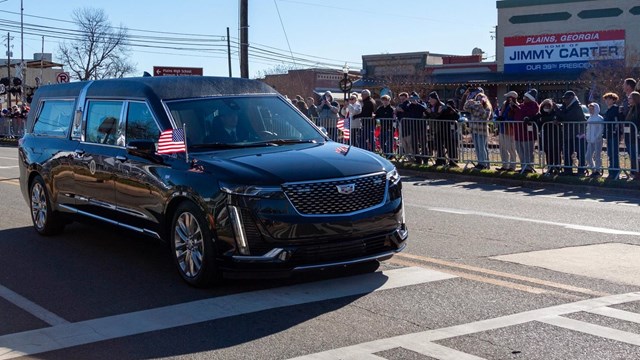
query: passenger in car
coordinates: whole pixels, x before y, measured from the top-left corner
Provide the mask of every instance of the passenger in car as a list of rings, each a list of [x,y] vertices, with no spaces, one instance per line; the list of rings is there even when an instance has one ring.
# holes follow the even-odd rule
[[[238,115],[236,111],[223,110],[221,109],[218,115],[214,120],[214,122],[217,126],[217,131],[213,135],[217,142],[230,143],[234,143],[240,140],[240,135],[237,130],[238,130]]]

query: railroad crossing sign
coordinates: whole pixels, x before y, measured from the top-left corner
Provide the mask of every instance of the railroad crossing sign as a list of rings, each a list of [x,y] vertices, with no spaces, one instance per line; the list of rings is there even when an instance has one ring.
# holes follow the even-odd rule
[[[70,81],[70,77],[69,73],[65,72],[62,72],[57,74],[56,79],[57,83],[67,83]]]

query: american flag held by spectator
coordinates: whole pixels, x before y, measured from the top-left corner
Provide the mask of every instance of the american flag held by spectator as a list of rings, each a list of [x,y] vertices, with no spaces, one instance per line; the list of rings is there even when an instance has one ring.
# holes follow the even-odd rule
[[[345,140],[349,140],[350,136],[350,121],[348,115],[346,118],[342,118],[338,120],[337,124],[337,128],[343,133],[343,139]]]
[[[160,154],[169,154],[181,152],[186,152],[185,136],[184,129],[170,129],[164,131],[160,134],[157,153]]]

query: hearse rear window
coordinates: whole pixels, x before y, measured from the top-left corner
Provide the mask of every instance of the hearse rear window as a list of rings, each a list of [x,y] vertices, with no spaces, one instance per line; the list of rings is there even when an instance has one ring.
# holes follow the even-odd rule
[[[42,110],[35,122],[33,129],[33,134],[42,136],[65,137],[68,135],[73,115],[74,101],[72,100],[48,100],[43,102]]]

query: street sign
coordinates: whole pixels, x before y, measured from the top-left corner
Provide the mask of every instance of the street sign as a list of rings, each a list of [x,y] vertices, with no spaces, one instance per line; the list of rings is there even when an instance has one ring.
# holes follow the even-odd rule
[[[67,83],[70,81],[70,77],[69,73],[65,72],[62,72],[57,74],[56,79],[57,83]]]
[[[153,76],[203,76],[203,68],[179,67],[174,67],[154,66],[153,71]]]

